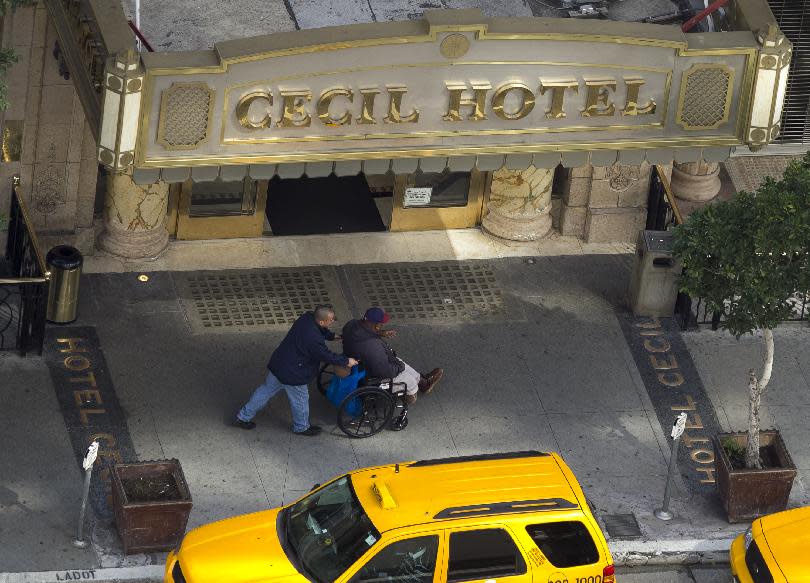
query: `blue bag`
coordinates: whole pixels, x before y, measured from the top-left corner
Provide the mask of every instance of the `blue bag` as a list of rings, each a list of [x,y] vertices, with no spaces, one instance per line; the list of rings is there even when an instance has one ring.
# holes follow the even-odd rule
[[[356,389],[361,381],[366,375],[365,370],[360,370],[356,364],[347,377],[341,378],[336,375],[333,377],[326,392],[326,398],[338,408],[346,396]],[[346,410],[350,415],[357,415],[360,411],[360,403],[355,399],[347,405]]]

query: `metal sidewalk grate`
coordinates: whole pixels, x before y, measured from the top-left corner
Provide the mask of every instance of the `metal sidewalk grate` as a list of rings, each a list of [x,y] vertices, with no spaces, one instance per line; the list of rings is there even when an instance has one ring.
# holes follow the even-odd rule
[[[610,537],[614,539],[621,539],[638,538],[642,536],[640,528],[634,514],[614,514],[610,515],[603,515],[604,523]]]
[[[266,270],[175,273],[175,279],[182,306],[194,332],[285,330],[304,312],[319,304],[333,304],[339,314],[344,302],[336,277],[331,269],[304,268],[287,270]]]
[[[351,279],[362,282],[362,292],[368,305],[378,305],[384,307],[399,322],[440,321],[499,321],[509,317],[509,310],[492,268],[485,264],[422,264],[417,266],[367,266],[357,267],[357,277]]]

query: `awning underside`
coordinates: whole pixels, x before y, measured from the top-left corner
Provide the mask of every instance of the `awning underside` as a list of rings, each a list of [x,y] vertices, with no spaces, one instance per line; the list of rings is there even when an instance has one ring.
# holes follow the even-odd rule
[[[732,147],[703,147],[637,150],[605,150],[570,152],[444,157],[407,158],[271,164],[253,164],[159,168],[136,168],[133,173],[133,181],[139,184],[151,184],[159,181],[170,182],[182,182],[190,178],[196,182],[206,182],[220,179],[224,181],[237,181],[248,177],[258,180],[272,179],[276,175],[283,179],[306,176],[311,178],[324,177],[334,172],[337,176],[346,176],[364,173],[369,175],[384,174],[390,171],[399,174],[409,174],[420,170],[424,172],[442,172],[446,167],[451,171],[469,171],[474,168],[483,171],[492,171],[505,167],[511,170],[523,170],[531,165],[540,168],[553,168],[560,164],[567,168],[584,166],[589,164],[594,166],[639,165],[646,161],[652,164],[665,165],[674,162],[682,163],[695,162],[702,159],[707,162],[720,162],[726,160],[732,152]]]

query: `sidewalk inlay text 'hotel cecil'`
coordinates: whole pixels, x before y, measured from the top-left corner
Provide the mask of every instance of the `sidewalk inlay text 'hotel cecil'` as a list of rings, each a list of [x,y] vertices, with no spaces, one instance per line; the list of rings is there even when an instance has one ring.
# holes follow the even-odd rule
[[[135,456],[125,417],[118,401],[95,330],[91,327],[63,327],[58,329],[51,328],[46,331],[44,356],[49,369],[60,407],[80,469],[89,444],[95,440],[99,440],[100,446],[91,484],[90,502],[97,516],[105,520],[112,520],[110,475],[112,462],[133,461]]]
[[[690,355],[672,319],[644,318],[633,318],[628,315],[619,315],[622,328],[661,425],[668,437],[675,418],[683,411],[687,414],[686,428],[681,440],[678,463],[684,477],[694,492],[709,493],[714,491],[715,473],[715,459],[710,436],[720,430],[714,409],[706,393]]]

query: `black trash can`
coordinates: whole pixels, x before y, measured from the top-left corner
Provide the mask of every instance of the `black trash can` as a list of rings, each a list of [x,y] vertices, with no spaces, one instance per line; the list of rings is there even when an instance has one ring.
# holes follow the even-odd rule
[[[51,249],[46,256],[46,265],[51,274],[46,319],[51,322],[60,324],[74,322],[77,316],[78,293],[83,259],[82,255],[76,248],[66,245],[60,245]]]

